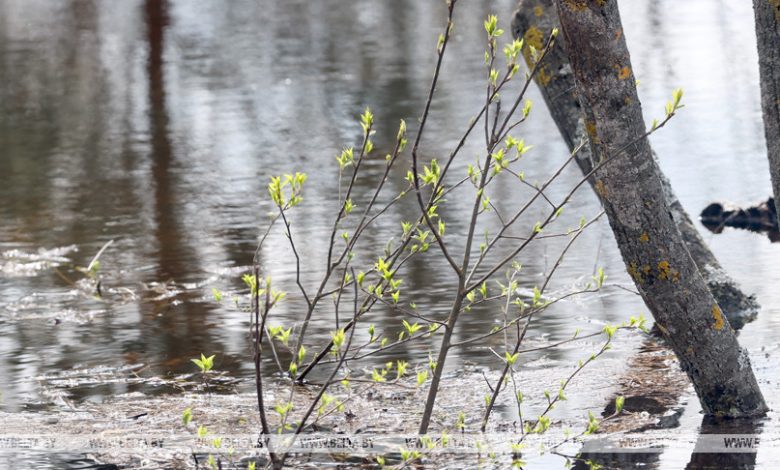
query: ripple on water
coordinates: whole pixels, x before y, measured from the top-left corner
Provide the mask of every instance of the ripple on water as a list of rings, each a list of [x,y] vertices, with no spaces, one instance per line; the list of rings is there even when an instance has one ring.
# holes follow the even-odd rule
[[[15,249],[0,252],[0,278],[5,277],[9,278],[28,277],[33,277],[48,269],[66,264],[72,263],[72,259],[66,256],[79,250],[75,245],[70,245],[51,249],[39,248],[36,252],[31,252]]]

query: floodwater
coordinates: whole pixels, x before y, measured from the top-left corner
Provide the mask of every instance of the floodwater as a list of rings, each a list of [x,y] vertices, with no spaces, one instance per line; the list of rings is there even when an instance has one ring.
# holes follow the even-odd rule
[[[246,317],[232,305],[231,297],[246,294],[240,276],[249,271],[258,235],[265,227],[272,208],[265,189],[269,176],[298,170],[308,172],[303,205],[293,213],[293,231],[304,261],[303,282],[313,288],[325,265],[326,236],[333,221],[338,170],[334,157],[345,145],[359,145],[358,114],[369,105],[376,115],[376,154],[388,153],[401,118],[414,130],[430,83],[436,40],[444,19],[443,2],[402,0],[174,1],[0,0],[0,361],[1,409],[14,412],[49,407],[61,400],[97,402],[120,393],[172,391],[158,381],[94,381],[101,370],[133,370],[150,377],[171,377],[194,372],[189,358],[216,353],[216,367],[239,379],[252,375]],[[700,0],[686,2],[622,0],[621,11],[647,121],[660,116],[673,88],[685,89],[685,109],[651,140],[683,205],[694,215],[712,201],[733,201],[744,206],[768,197],[770,186],[761,119],[752,10],[748,3]],[[513,1],[468,0],[459,3],[453,39],[421,150],[425,160],[447,154],[484,99],[483,17],[496,12],[507,30]],[[780,254],[766,237],[730,228],[715,236],[699,227],[721,263],[764,307],[757,320],[741,331],[740,342],[750,350],[767,399],[773,403],[780,371],[773,361],[780,348],[780,299],[774,286],[780,277]],[[617,323],[646,310],[634,294],[613,286],[599,294],[558,304],[535,323],[530,340],[541,344],[570,336],[575,330],[596,331],[606,322]],[[605,266],[610,285],[631,286],[606,221],[600,221],[580,238],[555,276],[550,290],[562,294],[590,280],[596,266]],[[534,87],[528,95],[537,105],[518,135],[534,146],[522,164],[528,181],[544,181],[568,154]],[[445,316],[452,282],[446,262],[431,255],[410,264],[403,294],[432,316]],[[294,265],[283,236],[277,230],[259,254],[263,268],[291,296],[274,314],[270,323],[294,326],[303,305],[295,296]],[[355,263],[368,266],[415,208],[405,200],[370,231]],[[552,267],[563,243],[533,243],[518,259],[524,266],[521,285],[530,290]],[[588,390],[572,391],[567,407],[576,414],[601,407],[610,397],[615,370],[588,382]],[[597,341],[530,357],[532,367],[548,368],[555,382]],[[497,363],[488,347],[502,348],[500,338],[458,351],[450,362],[451,370]],[[560,232],[599,212],[597,199],[584,186],[561,217]],[[466,193],[454,193],[443,213],[454,240],[465,232]],[[508,210],[532,194],[507,181],[498,182],[491,197]],[[102,299],[93,297],[80,270],[112,239],[100,258]],[[356,200],[366,201],[385,163],[381,158],[368,164],[367,176],[356,181]],[[465,315],[455,336],[463,340],[490,330],[483,317]],[[380,331],[399,332],[400,317],[378,310],[370,320]],[[548,193],[559,200],[580,178],[576,170],[566,171]],[[329,311],[312,324],[312,350],[333,328]],[[629,356],[638,337],[628,335],[607,359],[619,366]],[[480,151],[480,140],[471,138],[454,171],[461,174]],[[671,454],[645,462],[651,467],[683,467],[690,456]],[[425,343],[380,358],[427,357]],[[702,423],[696,405],[686,407],[684,423],[694,430]],[[400,192],[408,156],[388,187]],[[538,205],[525,221],[529,230],[545,209]],[[223,302],[214,301],[212,288],[225,292]],[[770,462],[772,456],[759,453],[755,464]],[[778,429],[773,414],[764,429]]]

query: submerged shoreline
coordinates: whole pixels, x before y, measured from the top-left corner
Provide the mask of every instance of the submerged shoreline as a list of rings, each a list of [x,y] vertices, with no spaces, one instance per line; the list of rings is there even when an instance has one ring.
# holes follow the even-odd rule
[[[102,465],[116,465],[120,468],[153,468],[158,465],[168,468],[196,468],[195,457],[202,465],[210,453],[220,456],[225,468],[245,468],[249,461],[265,462],[264,450],[241,448],[229,453],[228,446],[239,436],[249,442],[260,437],[255,395],[245,381],[236,381],[217,388],[221,393],[187,392],[149,396],[136,392],[117,396],[100,403],[73,403],[68,401],[53,409],[16,413],[0,413],[4,436],[27,436],[33,428],[38,436],[59,436],[59,443],[71,437],[74,443],[89,443],[96,447],[82,456]],[[577,406],[593,407],[597,415],[600,407],[604,416],[614,413],[614,395],[626,396],[624,412],[614,419],[606,422],[599,432],[611,435],[679,427],[679,416],[683,411],[682,402],[693,397],[688,380],[670,351],[649,337],[637,351],[626,358],[608,358],[614,368],[623,359],[628,359],[627,368],[617,381],[618,385]],[[354,438],[415,433],[419,411],[416,404],[421,392],[410,382],[392,386],[377,383],[369,393],[352,396],[345,389],[336,394],[346,398],[344,411],[328,413],[315,427],[305,431]],[[477,431],[482,409],[473,406],[485,384],[484,369],[449,373],[442,390],[444,409],[437,410],[435,435],[444,431],[457,436],[453,418],[457,410],[465,410],[466,431],[470,436]],[[323,452],[312,455],[297,455],[290,463],[304,465],[313,461],[359,467],[376,464],[372,452]],[[430,467],[469,468],[462,461],[463,455],[446,453],[443,449],[425,458],[423,466]],[[504,399],[500,419],[490,426],[487,434],[518,432],[517,420],[507,419],[511,403]],[[566,440],[559,431],[566,426],[576,430],[584,424],[573,412],[553,418],[555,431],[551,429],[549,439]],[[585,370],[572,386],[571,397],[582,396],[587,388],[598,382],[599,370],[595,367]],[[541,368],[523,379],[524,384],[539,382],[557,368]],[[303,406],[317,387],[296,387],[295,401]],[[47,451],[17,451],[9,456],[23,460],[46,457]],[[276,395],[288,392],[285,383],[275,382],[265,399],[272,404]],[[182,421],[182,411],[191,408],[192,420],[187,426]],[[527,411],[543,406],[542,399],[528,401]],[[217,449],[210,442],[216,438],[224,439],[224,447]],[[208,429],[208,435],[199,438],[198,429],[201,425]],[[497,457],[511,464],[511,454]],[[605,410],[602,396],[610,397]],[[568,451],[577,451],[577,445],[568,445]],[[633,334],[625,343],[639,338]],[[491,380],[494,373],[486,371]],[[557,456],[562,464],[565,457]]]

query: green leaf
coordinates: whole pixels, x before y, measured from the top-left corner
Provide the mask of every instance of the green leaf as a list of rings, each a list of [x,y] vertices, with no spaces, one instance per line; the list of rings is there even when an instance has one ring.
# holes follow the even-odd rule
[[[537,286],[534,286],[533,291],[533,302],[534,306],[537,306],[541,304],[541,296],[542,296],[541,292]]]
[[[209,357],[205,357],[205,355],[201,353],[200,359],[191,359],[191,361],[197,365],[200,369],[202,373],[210,371],[213,367],[213,361],[215,354]]]
[[[400,142],[404,137],[406,133],[406,124],[405,122],[402,118],[400,121],[399,130],[397,136],[397,140]]]
[[[676,109],[680,103],[681,99],[683,95],[683,90],[680,88],[678,88],[673,91],[673,103],[675,107]]]
[[[404,319],[402,323],[406,331],[409,335],[409,336],[413,336],[416,332],[422,328],[422,325],[420,325],[416,322],[413,324],[411,324]]]
[[[428,375],[428,370],[424,369],[417,372],[417,387],[422,386],[427,379]]]
[[[523,118],[527,118],[530,113],[532,109],[533,103],[531,100],[527,99],[524,104],[522,111]]]
[[[404,361],[398,360],[396,364],[396,369],[397,375],[396,379],[400,379],[406,372],[408,364],[408,362]]]
[[[615,402],[615,407],[616,411],[614,412],[619,415],[622,411],[624,406],[625,398],[624,396],[617,396]]]
[[[497,26],[497,15],[489,15],[487,19],[484,22],[484,27],[489,37],[494,36]]]
[[[337,350],[340,350],[342,345],[344,344],[346,338],[345,334],[345,330],[342,328],[332,333],[332,341]]]
[[[273,329],[271,329],[272,335],[275,338],[280,341],[286,346],[288,345],[289,341],[292,331],[292,326],[286,330],[280,326]]]
[[[364,135],[368,135],[370,129],[373,123],[373,115],[368,107],[367,107],[364,112],[361,116],[361,125],[364,131]]]
[[[589,435],[594,433],[598,431],[599,426],[599,422],[593,414],[593,413],[589,411],[588,414],[588,419],[589,421],[588,426],[584,434]]]
[[[593,277],[596,282],[597,287],[600,288],[602,287],[607,277],[604,273],[604,272],[603,268],[599,267],[597,271],[597,274]]]
[[[383,374],[376,369],[372,369],[372,380],[374,380],[374,382],[386,382],[386,379]]]

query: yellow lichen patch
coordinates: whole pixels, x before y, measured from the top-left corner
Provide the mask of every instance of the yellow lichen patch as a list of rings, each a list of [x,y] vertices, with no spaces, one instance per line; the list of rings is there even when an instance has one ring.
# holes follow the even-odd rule
[[[543,47],[544,34],[535,26],[530,26],[524,34],[524,44],[532,46],[538,50],[541,50]]]
[[[626,96],[625,98],[624,96],[624,103],[626,106],[630,106],[632,103],[632,99],[630,97]]]
[[[632,262],[628,267],[628,272],[633,279],[634,279],[636,283],[640,284],[644,284],[644,278],[642,272],[638,268],[636,262]]]
[[[689,346],[686,350],[687,353],[689,354],[693,354],[694,352],[694,350],[692,346]]]
[[[596,126],[594,121],[588,120],[585,122],[586,128],[586,130],[589,136],[590,137],[594,137],[596,134]]]
[[[534,7],[533,11],[535,16],[539,17],[543,15],[544,11],[542,6],[538,5]]]
[[[608,191],[605,185],[602,180],[597,180],[595,184],[595,189],[598,195],[602,197],[603,198],[607,198],[608,194]]]
[[[623,29],[621,28],[617,30],[615,34],[615,40],[619,40],[622,36],[623,32]]]
[[[645,275],[649,275],[651,270],[651,266],[646,264],[642,266],[642,271]]]
[[[779,20],[780,22],[780,0],[768,0],[769,4],[775,9],[775,16],[778,22]]]
[[[564,4],[565,3],[570,10],[580,12],[586,10],[588,7],[588,0],[565,0]]]
[[[625,66],[620,69],[620,70],[618,74],[618,78],[621,80],[625,80],[631,76],[631,71],[629,67]]]
[[[668,261],[662,261],[658,263],[658,267],[659,271],[668,272],[669,268],[670,265],[669,265]]]
[[[659,272],[658,277],[658,278],[662,280],[666,280],[669,279],[670,274],[671,270],[670,265],[667,261],[662,261],[658,263],[657,267]]]
[[[722,313],[718,305],[713,305],[712,310],[712,314],[715,321],[712,327],[717,330],[721,330],[725,325],[725,321]]]
[[[647,243],[649,240],[649,234],[648,236],[647,232],[644,232],[640,235],[639,240],[639,241],[643,243]]]
[[[678,282],[680,278],[680,273],[675,269],[671,267],[668,261],[662,261],[657,264],[658,273],[657,278],[661,280],[668,280],[674,282]]]
[[[605,6],[608,0],[596,0],[596,3],[600,6],[602,7]]]
[[[593,143],[599,143],[600,139],[598,138],[596,125],[594,121],[590,120],[585,120],[585,125],[586,131],[589,137]]]
[[[543,86],[547,86],[553,78],[552,74],[548,73],[546,69],[544,67],[540,67],[537,73],[537,79],[539,84]]]

